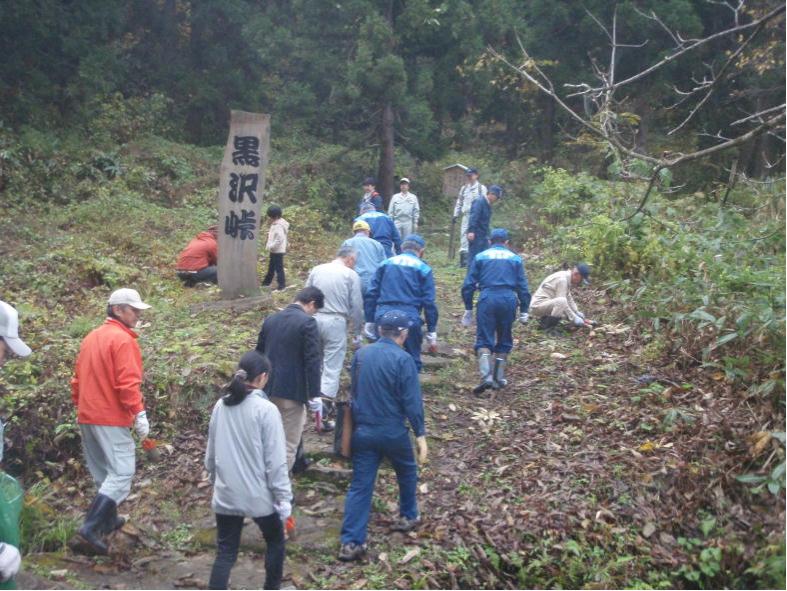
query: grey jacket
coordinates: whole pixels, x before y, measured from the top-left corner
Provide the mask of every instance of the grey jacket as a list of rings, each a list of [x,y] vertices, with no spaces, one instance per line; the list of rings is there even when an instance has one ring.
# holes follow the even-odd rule
[[[205,467],[214,485],[212,508],[218,514],[260,517],[275,513],[274,504],[283,501],[291,502],[292,494],[286,457],[285,438],[281,417],[277,408],[261,390],[254,390],[238,405],[228,406],[220,399],[214,407],[210,422]]]

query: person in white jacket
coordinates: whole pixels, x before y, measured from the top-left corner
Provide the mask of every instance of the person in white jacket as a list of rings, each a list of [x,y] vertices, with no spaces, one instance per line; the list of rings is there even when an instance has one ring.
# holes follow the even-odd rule
[[[403,177],[400,181],[400,192],[394,195],[389,204],[388,212],[401,236],[404,237],[417,232],[420,214],[420,210],[418,198],[415,194],[409,192],[410,185],[410,181],[407,177]]]
[[[466,170],[467,183],[460,188],[455,205],[452,219],[457,220],[461,215],[460,234],[460,267],[466,267],[468,264],[468,258],[469,244],[467,235],[470,217],[470,212],[473,202],[476,198],[487,195],[487,188],[479,182],[479,174],[477,169],[471,167]]]
[[[267,209],[267,216],[270,221],[270,225],[266,247],[269,252],[269,264],[267,272],[262,283],[263,287],[268,286],[272,283],[275,273],[277,281],[277,289],[282,290],[286,288],[286,282],[284,264],[284,256],[287,250],[288,244],[288,236],[289,224],[282,216],[282,210],[279,206],[273,205]]]
[[[279,411],[262,389],[267,382],[271,367],[267,357],[255,350],[244,354],[225,395],[215,405],[211,416],[205,462],[205,467],[214,486],[212,508],[216,515],[217,533],[217,552],[209,582],[209,589],[227,589],[231,570],[237,558],[244,518],[250,518],[259,526],[267,545],[265,560],[265,589],[280,589],[285,553],[284,524],[291,514],[292,491],[288,471],[284,431]]]

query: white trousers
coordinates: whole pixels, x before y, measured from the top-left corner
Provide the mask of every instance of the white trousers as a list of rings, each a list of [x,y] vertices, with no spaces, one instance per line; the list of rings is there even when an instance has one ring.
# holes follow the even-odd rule
[[[529,313],[536,318],[548,316],[558,317],[573,322],[575,317],[568,304],[566,297],[557,297],[540,303],[536,305],[530,304]]]
[[[126,427],[80,424],[83,449],[88,468],[96,484],[99,493],[111,498],[118,504],[127,498],[131,490],[132,481],[135,471],[135,444],[130,429]]]
[[[470,213],[468,212],[462,214],[460,229],[460,252],[468,252],[469,246],[467,235],[469,224]]]
[[[395,225],[401,237],[402,241],[408,236],[416,231],[412,219],[406,221],[395,221]]]
[[[321,378],[321,394],[326,397],[335,399],[339,389],[341,372],[343,368],[347,349],[347,321],[343,316],[336,314],[325,314],[317,313],[315,317],[317,322],[321,340],[323,357],[323,362]]]

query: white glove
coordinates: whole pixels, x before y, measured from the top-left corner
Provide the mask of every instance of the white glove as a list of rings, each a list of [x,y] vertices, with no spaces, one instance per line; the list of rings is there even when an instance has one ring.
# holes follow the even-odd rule
[[[352,345],[354,349],[359,349],[363,344],[363,339],[362,335],[358,335],[354,337],[353,336]]]
[[[526,311],[525,313],[521,313],[519,317],[519,322],[523,324],[527,323],[529,319],[529,315]]]
[[[135,419],[134,426],[136,433],[140,439],[145,439],[148,437],[150,429],[149,423],[147,418],[146,411],[142,411],[137,414]]]
[[[315,398],[309,399],[308,404],[310,410],[315,413],[322,413],[323,405],[322,399],[319,397]]]
[[[376,329],[376,323],[372,322],[365,323],[363,332],[366,337],[371,340],[375,340],[377,338]]]
[[[581,312],[577,312],[576,315],[583,319],[584,320],[585,320],[585,316],[584,313]]]
[[[274,508],[279,515],[282,523],[285,523],[287,519],[291,516],[292,512],[292,507],[290,502],[286,501],[280,501],[274,504]]]
[[[429,345],[433,347],[437,346],[437,333],[435,332],[430,332],[426,334],[426,340]]]
[[[582,316],[578,315],[574,318],[573,322],[575,326],[580,326],[578,327],[584,326],[585,322]]]
[[[20,569],[21,561],[21,556],[19,550],[13,545],[5,543],[0,543],[0,582],[4,583],[15,578]]]
[[[473,319],[473,315],[472,310],[466,310],[463,315],[462,318],[461,322],[462,326],[468,327],[472,325]]]

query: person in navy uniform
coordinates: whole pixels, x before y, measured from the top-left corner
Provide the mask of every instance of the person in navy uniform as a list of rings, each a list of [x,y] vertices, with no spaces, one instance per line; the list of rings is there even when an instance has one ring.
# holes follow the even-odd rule
[[[487,249],[489,245],[490,228],[492,209],[492,205],[498,200],[502,198],[503,192],[502,188],[498,185],[491,185],[485,196],[480,196],[473,201],[470,212],[467,234],[467,238],[469,247],[468,256],[468,269],[471,268],[473,259],[477,254]]]
[[[401,236],[392,218],[384,212],[375,210],[372,204],[367,203],[361,206],[361,214],[354,222],[363,221],[369,225],[371,233],[371,237],[382,245],[385,251],[386,257],[401,253]]]
[[[387,457],[395,471],[399,488],[399,519],[390,526],[393,531],[408,532],[418,526],[419,516],[416,494],[418,471],[409,433],[408,423],[416,438],[419,464],[427,461],[427,445],[425,431],[424,410],[417,369],[413,358],[402,348],[414,323],[410,313],[392,309],[383,314],[378,321],[380,340],[362,348],[354,356],[351,368],[351,405],[354,428],[351,441],[353,473],[351,484],[346,497],[339,560],[346,561],[357,560],[365,554],[367,529],[376,477],[381,460]]]
[[[358,204],[358,211],[359,215],[363,213],[363,207],[368,204],[373,206],[375,211],[384,211],[382,196],[376,191],[376,180],[371,177],[367,177],[363,182],[364,195],[363,195]]]
[[[422,326],[421,313],[423,309],[427,330],[426,339],[431,351],[436,350],[437,344],[436,328],[438,319],[438,311],[435,301],[435,286],[434,277],[431,267],[422,260],[426,245],[425,241],[419,234],[413,234],[405,238],[402,247],[402,254],[386,259],[377,269],[365,296],[364,303],[366,322],[365,331],[367,338],[376,339],[375,323],[389,310],[396,309],[407,313],[413,322],[408,332],[408,337],[404,344],[405,350],[411,354],[419,371],[421,368]]]
[[[506,385],[505,368],[507,357],[513,347],[512,328],[519,306],[519,322],[526,323],[528,319],[527,311],[531,300],[522,258],[509,249],[508,232],[501,228],[495,228],[491,233],[491,247],[476,255],[470,267],[461,290],[466,309],[461,323],[468,327],[472,322],[473,297],[477,288],[480,292],[477,307],[475,352],[477,353],[481,382],[473,391],[479,394],[490,388],[500,389]],[[495,356],[494,368],[490,365],[493,352]]]

